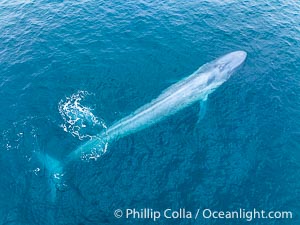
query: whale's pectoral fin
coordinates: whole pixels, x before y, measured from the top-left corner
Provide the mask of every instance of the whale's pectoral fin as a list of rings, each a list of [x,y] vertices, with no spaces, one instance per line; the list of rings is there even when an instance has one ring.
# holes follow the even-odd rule
[[[197,123],[199,123],[204,117],[206,113],[207,105],[207,96],[206,98],[200,101],[200,108],[199,112],[198,119]]]

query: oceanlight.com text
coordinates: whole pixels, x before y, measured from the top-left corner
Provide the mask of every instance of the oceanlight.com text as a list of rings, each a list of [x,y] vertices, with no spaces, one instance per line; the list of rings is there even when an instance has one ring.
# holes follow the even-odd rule
[[[294,214],[290,211],[272,211],[258,210],[254,208],[253,210],[249,210],[241,209],[233,211],[217,211],[209,209],[206,209],[202,210],[202,218],[207,219],[243,219],[250,222],[254,220],[255,219],[292,219]],[[200,209],[199,211],[196,211],[199,213]]]

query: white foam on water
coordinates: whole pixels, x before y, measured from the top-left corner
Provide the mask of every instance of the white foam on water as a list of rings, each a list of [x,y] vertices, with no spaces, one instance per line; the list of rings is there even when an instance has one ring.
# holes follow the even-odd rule
[[[92,109],[81,104],[88,95],[93,95],[85,91],[78,91],[78,92],[60,101],[58,106],[59,112],[65,122],[61,126],[64,130],[64,131],[69,133],[73,136],[81,140],[87,139],[91,139],[96,136],[96,134],[102,131],[107,129],[107,128],[103,120],[98,118],[92,113]]]
[[[65,132],[70,133],[72,136],[84,141],[97,139],[97,145],[85,152],[84,149],[81,155],[81,160],[95,160],[100,157],[107,151],[108,143],[106,139],[100,140],[97,134],[102,133],[106,133],[107,127],[104,121],[93,114],[93,109],[82,104],[87,97],[92,95],[94,95],[86,91],[79,91],[64,99],[59,102],[58,108],[59,112],[63,119],[63,123],[61,126]]]

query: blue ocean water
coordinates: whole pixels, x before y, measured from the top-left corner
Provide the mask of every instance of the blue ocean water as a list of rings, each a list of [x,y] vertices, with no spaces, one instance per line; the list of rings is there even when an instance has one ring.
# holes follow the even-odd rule
[[[2,109],[0,113],[1,148],[0,161],[0,224],[29,225],[152,224],[244,224],[299,225],[300,199],[300,117],[300,51],[300,3],[294,0],[260,1],[213,0],[209,1],[162,1],[152,0],[124,1],[12,0],[2,0],[0,5],[0,98]],[[199,104],[197,104],[148,129],[126,137],[107,147],[107,153],[99,158],[92,156],[66,165],[63,174],[58,174],[57,191],[53,196],[53,178],[36,157],[36,153],[45,153],[60,161],[87,139],[156,97],[166,88],[195,71],[201,65],[234,50],[247,50],[248,57],[243,67],[209,97],[206,115],[198,125]],[[224,220],[220,219],[182,220],[153,220],[118,219],[114,217],[114,209],[151,208],[159,210],[185,208],[191,210],[210,208],[218,210],[252,209],[293,211],[293,220]]]

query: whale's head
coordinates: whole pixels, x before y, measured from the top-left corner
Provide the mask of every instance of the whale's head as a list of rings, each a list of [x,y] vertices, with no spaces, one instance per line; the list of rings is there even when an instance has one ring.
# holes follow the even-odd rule
[[[244,51],[236,51],[225,55],[217,59],[213,62],[214,70],[214,71],[216,75],[215,79],[221,81],[226,82],[224,81],[228,80],[233,73],[245,60],[247,56],[247,53]]]

